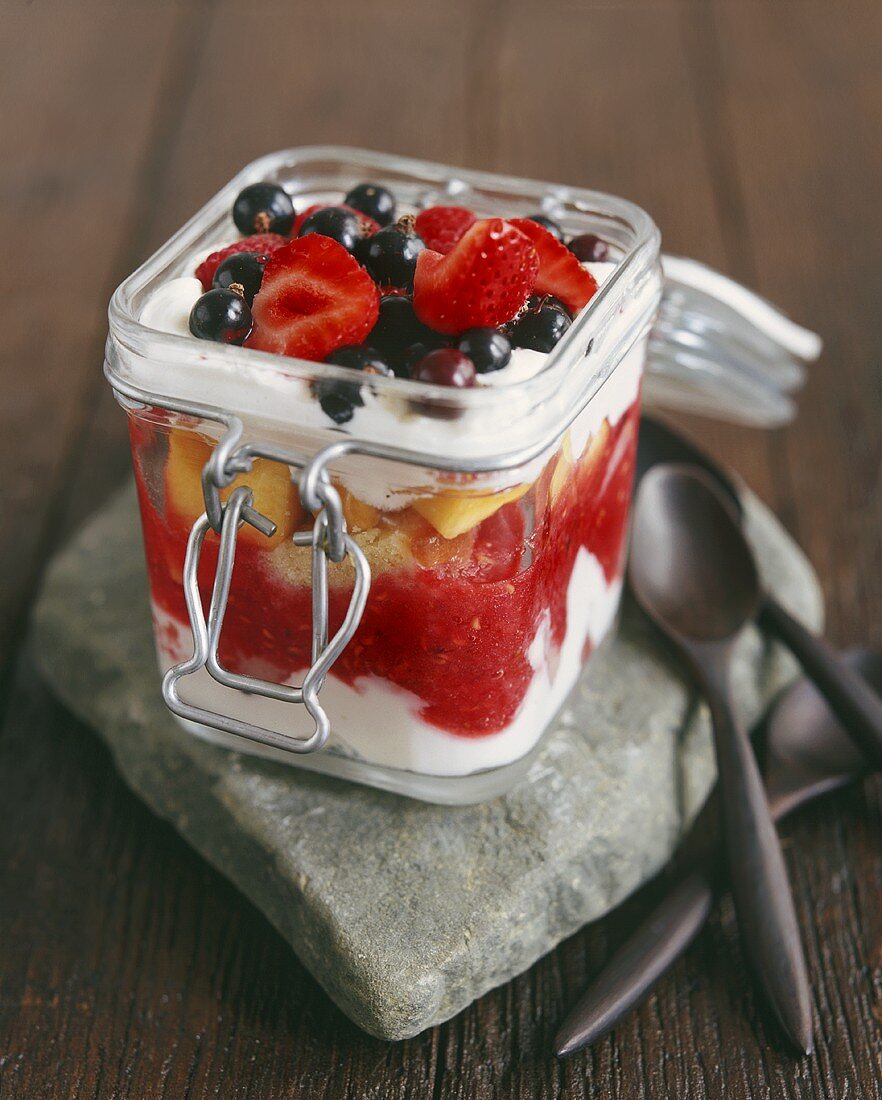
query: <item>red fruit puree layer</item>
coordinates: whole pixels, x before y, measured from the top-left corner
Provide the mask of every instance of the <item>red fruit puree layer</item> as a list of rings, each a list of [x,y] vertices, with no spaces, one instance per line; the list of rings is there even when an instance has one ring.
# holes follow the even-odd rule
[[[639,413],[636,402],[607,434],[600,454],[590,447],[552,504],[548,503],[553,461],[526,496],[504,506],[478,526],[469,561],[381,572],[373,578],[364,616],[356,634],[330,673],[357,690],[360,677],[378,677],[406,689],[420,700],[419,718],[452,733],[472,738],[497,732],[513,721],[535,673],[526,653],[547,611],[553,651],[558,651],[566,635],[568,583],[580,548],[597,557],[608,583],[620,576],[635,460]],[[266,551],[240,539],[221,647],[221,661],[233,671],[286,681],[300,675],[309,662],[311,596],[307,587],[289,583],[268,563]],[[130,418],[153,601],[174,620],[188,624],[180,577],[188,531],[179,519],[166,517],[151,497],[139,457],[154,451],[165,427]],[[217,539],[210,533],[204,544],[199,584],[207,605],[216,561]],[[351,593],[348,586],[332,585],[330,595],[331,631],[341,622]]]

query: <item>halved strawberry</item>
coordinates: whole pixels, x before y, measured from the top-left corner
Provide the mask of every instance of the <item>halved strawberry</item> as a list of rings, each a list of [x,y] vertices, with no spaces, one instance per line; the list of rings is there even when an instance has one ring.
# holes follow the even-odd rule
[[[374,326],[378,316],[379,292],[372,279],[342,245],[328,237],[313,234],[289,242],[273,254],[265,269],[262,284],[252,306],[254,327],[246,342],[247,347],[321,362],[337,348],[362,342]]]
[[[271,254],[280,247],[289,242],[287,238],[275,233],[262,233],[245,237],[220,250],[210,254],[195,268],[195,276],[201,281],[203,289],[207,291],[212,289],[212,280],[219,264],[230,256],[243,252],[257,252],[263,254]]]
[[[445,255],[448,254],[477,219],[474,213],[466,208],[455,206],[433,206],[422,211],[416,216],[415,223],[416,232],[423,240],[427,248]]]
[[[428,249],[419,253],[414,282],[414,309],[419,319],[434,330],[447,334],[457,334],[473,327],[499,325],[511,319],[523,305],[534,284],[539,264],[538,256],[527,236],[507,222],[496,218],[476,222],[446,256]]]
[[[552,295],[561,300],[574,315],[585,306],[597,290],[596,280],[587,270],[583,268],[574,254],[545,228],[531,219],[519,218],[510,221],[531,240],[539,256],[539,270],[535,285],[535,292]]]
[[[369,216],[343,203],[318,203],[311,205],[296,215],[292,228],[292,237],[296,238],[304,221],[313,213],[328,206],[334,206],[355,214],[365,227],[365,236],[373,236],[380,228],[380,224]]]

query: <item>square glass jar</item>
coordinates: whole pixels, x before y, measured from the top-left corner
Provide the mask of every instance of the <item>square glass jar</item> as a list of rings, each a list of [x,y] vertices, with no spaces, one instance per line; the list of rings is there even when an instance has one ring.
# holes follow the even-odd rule
[[[428,800],[464,804],[500,794],[518,779],[592,652],[613,628],[620,596],[646,346],[662,294],[658,231],[649,216],[633,204],[601,193],[348,149],[323,147],[289,150],[259,159],[240,173],[114,293],[104,370],[129,418],[164,699],[189,731],[222,744]],[[352,379],[345,368],[216,344],[147,327],[138,320],[150,295],[167,280],[191,273],[204,255],[237,237],[229,212],[238,191],[260,179],[282,184],[301,210],[316,202],[339,202],[355,183],[370,179],[390,187],[406,211],[439,204],[465,205],[481,216],[516,217],[542,210],[571,234],[594,233],[608,244],[615,267],[535,374],[509,384],[453,390],[400,378],[373,377],[352,420],[337,426],[320,410],[315,388]]]

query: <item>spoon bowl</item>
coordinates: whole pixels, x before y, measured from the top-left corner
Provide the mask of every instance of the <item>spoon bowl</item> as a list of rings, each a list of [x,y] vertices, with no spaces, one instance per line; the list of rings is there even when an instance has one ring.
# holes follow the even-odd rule
[[[878,768],[882,768],[882,700],[872,689],[823,639],[811,633],[769,592],[764,592],[758,616],[758,625],[789,648],[824,695],[828,703],[844,723],[864,754]],[[700,467],[722,493],[740,523],[744,517],[744,506],[739,485],[730,473],[690,440],[661,421],[644,415],[639,436],[637,462],[638,484],[651,469],[662,463],[685,463]]]
[[[663,464],[684,464],[699,467],[713,479],[716,484],[726,495],[729,503],[741,519],[743,512],[741,492],[734,478],[723,466],[716,462],[690,439],[660,420],[644,413],[641,419],[638,445],[636,479],[638,486],[652,467]]]
[[[810,800],[847,784],[868,770],[868,762],[832,711],[818,688],[807,678],[801,678],[782,695],[769,718],[764,756],[766,783],[774,818],[779,819]],[[878,696],[882,696],[882,653],[857,649],[843,654],[841,659],[850,670],[861,677]]]
[[[754,559],[735,516],[708,475],[692,466],[673,464],[653,467],[641,481],[634,510],[629,577],[633,592],[644,610],[668,632],[674,631],[682,641],[717,642],[733,637],[755,614],[761,598],[760,583]]]

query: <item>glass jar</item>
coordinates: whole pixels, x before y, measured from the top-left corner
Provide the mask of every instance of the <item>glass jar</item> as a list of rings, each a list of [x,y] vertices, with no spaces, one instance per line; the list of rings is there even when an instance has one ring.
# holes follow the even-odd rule
[[[346,149],[306,148],[265,156],[242,171],[113,294],[105,371],[128,417],[142,515],[157,647],[166,703],[188,731],[223,745],[432,801],[462,803],[496,796],[518,779],[587,660],[612,630],[619,604],[646,348],[663,292],[658,230],[647,214],[629,202],[599,193]],[[483,216],[522,217],[541,209],[573,235],[592,232],[606,242],[616,266],[535,375],[512,383],[458,391],[393,377],[373,377],[351,421],[338,426],[322,413],[314,392],[324,384],[352,382],[345,368],[212,343],[147,327],[138,320],[152,291],[236,236],[229,213],[236,194],[251,181],[282,183],[301,210],[315,202],[338,202],[353,185],[367,178],[384,183],[407,209],[455,202]]]

